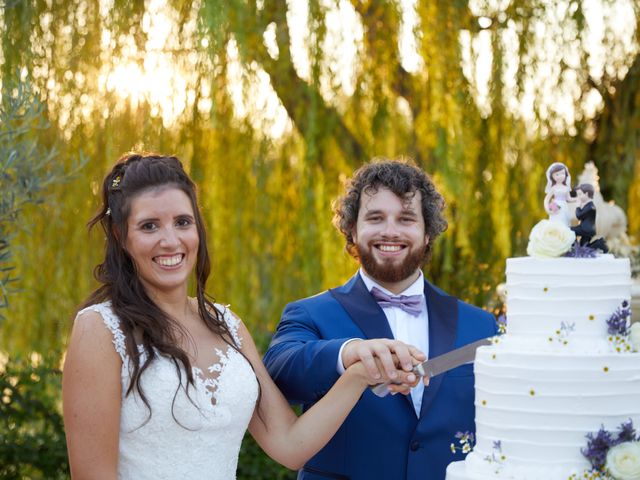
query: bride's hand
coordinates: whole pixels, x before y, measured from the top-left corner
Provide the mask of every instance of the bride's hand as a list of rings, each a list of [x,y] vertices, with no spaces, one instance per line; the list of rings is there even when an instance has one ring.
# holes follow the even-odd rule
[[[407,372],[403,370],[404,377],[399,375],[397,379],[391,381],[391,382],[388,386],[389,391],[392,395],[398,393],[406,395],[410,393],[412,388],[415,387],[421,380],[425,386],[429,385],[429,376],[421,377],[415,375],[411,372]],[[415,359],[413,359],[414,366],[421,362]]]
[[[362,362],[358,361],[348,367],[345,373],[353,376],[358,381],[362,382],[363,387],[374,385],[387,382],[391,382],[389,385],[389,389],[392,394],[399,393],[406,394],[410,393],[411,388],[415,386],[420,380],[413,372],[404,370],[400,367],[397,359],[394,354],[393,358],[397,368],[395,371],[396,377],[392,379],[385,374],[382,379],[373,380],[368,373],[366,368]],[[380,360],[376,358],[375,360],[378,365],[380,371],[384,373]]]

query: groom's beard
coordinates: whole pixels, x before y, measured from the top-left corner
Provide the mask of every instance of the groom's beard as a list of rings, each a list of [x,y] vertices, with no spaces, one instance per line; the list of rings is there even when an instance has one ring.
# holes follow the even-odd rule
[[[427,257],[426,245],[413,251],[409,252],[402,262],[394,262],[393,259],[385,259],[390,261],[378,262],[373,253],[373,246],[363,245],[356,243],[355,245],[359,260],[365,272],[374,279],[384,283],[394,283],[399,282],[413,275],[424,263]]]

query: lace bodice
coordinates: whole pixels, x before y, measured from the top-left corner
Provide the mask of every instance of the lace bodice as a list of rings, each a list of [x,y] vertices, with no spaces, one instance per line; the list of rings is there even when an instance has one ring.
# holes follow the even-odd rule
[[[571,223],[574,217],[575,207],[570,207],[568,203],[570,188],[564,185],[560,184],[552,187],[551,192],[552,196],[551,203],[554,207],[549,210],[549,218],[550,220],[562,223],[567,226],[571,226]]]
[[[180,478],[222,480],[235,479],[240,444],[254,410],[258,390],[257,381],[250,365],[237,351],[229,346],[225,351],[217,350],[219,362],[209,367],[206,373],[194,366],[195,388],[190,386],[187,393],[185,372],[181,371],[181,383],[174,363],[166,357],[158,356],[141,376],[141,384],[152,410],[152,416],[136,392],[125,395],[130,381],[129,362],[125,347],[125,338],[120,328],[120,321],[110,307],[110,302],[90,306],[81,312],[92,310],[98,312],[113,336],[114,347],[122,359],[121,379],[122,385],[118,475],[118,479],[175,479]],[[242,340],[238,335],[239,320],[226,308],[218,306],[224,313],[224,318],[236,342],[240,345]]]
[[[562,185],[557,185],[552,188],[553,197],[556,202],[566,202],[570,191],[570,188],[566,186]]]

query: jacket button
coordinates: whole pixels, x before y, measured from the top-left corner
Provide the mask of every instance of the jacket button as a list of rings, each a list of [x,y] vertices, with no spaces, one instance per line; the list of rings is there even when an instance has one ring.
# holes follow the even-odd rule
[[[413,451],[417,451],[420,447],[420,446],[419,442],[415,441],[410,444],[410,450]]]

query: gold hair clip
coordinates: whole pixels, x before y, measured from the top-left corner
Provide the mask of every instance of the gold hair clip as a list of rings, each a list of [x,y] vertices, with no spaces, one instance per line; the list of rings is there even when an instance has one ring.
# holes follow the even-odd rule
[[[111,187],[114,188],[118,187],[121,181],[121,177],[118,175],[113,179]]]

